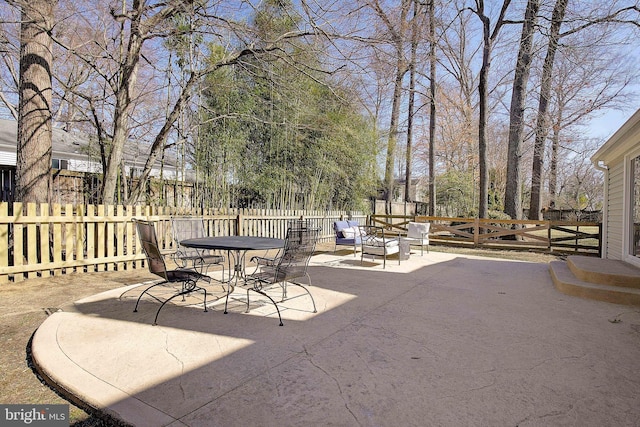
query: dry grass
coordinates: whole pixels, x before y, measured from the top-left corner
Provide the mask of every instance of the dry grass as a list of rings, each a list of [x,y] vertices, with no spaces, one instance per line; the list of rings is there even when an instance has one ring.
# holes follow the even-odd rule
[[[448,253],[486,257],[533,262],[545,263],[564,258],[560,255],[553,255],[536,251],[522,251],[512,250],[484,249],[464,248],[449,246],[432,246],[431,250]]]

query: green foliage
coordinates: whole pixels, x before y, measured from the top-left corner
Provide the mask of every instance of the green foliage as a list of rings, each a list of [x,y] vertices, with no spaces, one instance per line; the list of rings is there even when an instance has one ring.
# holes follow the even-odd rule
[[[512,219],[510,216],[502,211],[496,210],[489,210],[488,213],[488,218],[491,219],[508,220]]]
[[[474,180],[471,172],[461,170],[451,169],[436,178],[436,204],[444,207],[444,216],[465,217],[471,212],[475,205],[473,200],[474,190]]]
[[[325,79],[325,75],[308,70],[304,73],[285,59],[263,56],[245,60],[233,66],[222,69],[208,76],[202,98],[200,136],[193,152],[193,161],[211,195],[203,202],[214,206],[227,203],[252,207],[324,209],[363,209],[363,203],[376,190],[376,136],[372,124],[360,115],[356,106],[349,103],[353,96]],[[270,1],[256,14],[255,23],[263,37],[274,38],[277,33],[290,30],[293,24],[288,14],[278,12],[287,2]],[[286,51],[309,64],[315,63],[310,48],[299,45]],[[222,48],[212,48],[212,55],[220,58],[223,54]],[[231,200],[225,200],[225,194],[231,194]]]
[[[290,13],[291,5],[291,1],[285,0],[267,0],[262,5],[261,9],[257,10],[254,19],[254,24],[261,35],[266,38],[270,38],[294,29],[297,21],[292,13]]]

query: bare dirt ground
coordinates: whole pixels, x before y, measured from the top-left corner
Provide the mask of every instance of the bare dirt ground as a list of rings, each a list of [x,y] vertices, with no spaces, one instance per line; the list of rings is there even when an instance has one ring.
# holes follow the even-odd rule
[[[0,402],[4,404],[64,404],[69,403],[59,396],[46,385],[42,384],[29,365],[28,348],[30,339],[34,332],[50,313],[84,297],[127,285],[153,280],[157,276],[152,276],[148,271],[142,269],[126,271],[91,273],[74,273],[44,278],[35,278],[16,283],[8,283],[0,285],[0,319],[0,334],[3,344],[0,348]],[[559,258],[551,255],[529,252],[458,249],[447,247],[432,247],[431,250],[436,251],[546,263]],[[93,417],[74,405],[70,405],[70,424],[76,427],[106,426],[101,420]],[[322,251],[333,251],[333,244],[321,244],[318,249]]]

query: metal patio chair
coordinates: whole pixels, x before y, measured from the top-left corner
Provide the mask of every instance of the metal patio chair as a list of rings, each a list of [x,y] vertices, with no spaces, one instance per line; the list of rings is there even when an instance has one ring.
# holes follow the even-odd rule
[[[400,255],[399,238],[389,236],[382,227],[376,226],[360,226],[359,228],[361,245],[361,265],[365,254],[372,255],[372,258],[379,256],[383,257],[383,268],[386,268],[386,261],[388,256],[394,254],[398,254],[398,264],[400,264]]]
[[[284,248],[281,248],[275,255],[271,257],[259,256],[254,256],[249,260],[259,266],[276,267],[282,254],[283,254]],[[295,229],[310,228],[310,223],[308,219],[298,218],[300,219],[289,220],[287,223],[287,230],[294,228]]]
[[[225,257],[219,254],[213,254],[206,250],[201,249],[184,247],[180,243],[182,240],[194,238],[206,237],[208,236],[205,230],[203,219],[194,217],[171,217],[172,235],[176,245],[176,251],[173,255],[174,260],[180,269],[192,269],[202,274],[207,274],[209,267],[214,265],[222,267],[222,281],[224,281],[224,267]]]
[[[245,312],[249,312],[250,302],[250,292],[256,292],[268,298],[274,305],[277,311],[279,319],[279,325],[283,326],[282,318],[278,304],[267,292],[273,285],[280,285],[282,289],[282,296],[280,302],[284,302],[287,298],[287,285],[291,284],[300,287],[310,296],[313,307],[313,313],[317,312],[315,301],[310,292],[300,281],[304,280],[311,287],[311,279],[308,273],[308,266],[310,259],[314,252],[320,229],[307,227],[305,228],[288,228],[284,248],[280,257],[278,257],[272,265],[258,264],[254,273],[247,276],[245,282],[247,286],[247,308]]]
[[[147,260],[147,264],[150,272],[162,278],[163,280],[148,287],[139,295],[133,312],[138,312],[138,306],[142,297],[146,294],[161,303],[156,313],[153,324],[156,325],[159,313],[166,304],[173,299],[179,296],[183,297],[191,292],[200,291],[204,292],[204,311],[208,312],[206,303],[207,297],[207,290],[196,285],[199,280],[210,281],[209,277],[194,270],[177,269],[175,270],[167,270],[163,255],[160,250],[153,222],[133,219],[135,224],[138,237]],[[180,282],[181,286],[175,293],[167,299],[163,300],[155,296],[150,292],[154,287]]]

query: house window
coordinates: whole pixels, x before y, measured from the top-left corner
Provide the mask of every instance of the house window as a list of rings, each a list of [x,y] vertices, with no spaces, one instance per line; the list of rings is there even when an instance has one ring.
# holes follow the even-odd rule
[[[55,169],[68,169],[68,160],[64,159],[57,159],[53,158],[52,161],[52,168]]]
[[[632,192],[631,197],[632,216],[631,239],[631,253],[633,256],[640,257],[640,156],[636,156],[631,162],[632,180],[632,184],[631,188]]]

